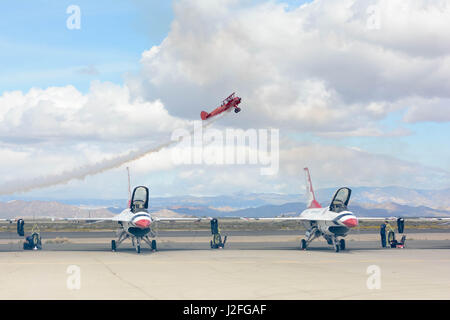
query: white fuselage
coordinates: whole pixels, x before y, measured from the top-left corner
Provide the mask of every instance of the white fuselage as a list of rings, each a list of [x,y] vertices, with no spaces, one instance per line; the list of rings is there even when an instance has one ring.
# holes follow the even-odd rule
[[[147,235],[151,231],[150,227],[152,222],[153,222],[152,218],[150,214],[144,211],[133,213],[129,208],[124,210],[118,215],[113,218],[113,220],[118,222],[122,225],[123,230],[131,236],[139,236],[139,237]]]
[[[324,235],[337,236],[345,236],[349,232],[350,228],[357,226],[358,222],[356,216],[352,212],[348,211],[342,211],[338,213],[333,211],[329,211],[329,206],[324,208],[312,208],[304,210],[300,215],[300,217],[305,219],[304,222],[306,227],[309,228],[315,225],[319,231]]]

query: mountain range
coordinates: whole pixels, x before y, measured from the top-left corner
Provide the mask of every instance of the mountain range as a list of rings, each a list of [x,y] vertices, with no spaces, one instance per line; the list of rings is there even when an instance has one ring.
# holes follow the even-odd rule
[[[239,216],[254,217],[258,216],[266,217],[297,214],[305,208],[304,195],[298,194],[252,193],[236,193],[229,195],[207,196],[192,196],[150,197],[150,211],[160,216],[197,216],[228,217]],[[352,196],[349,207],[357,216],[431,216],[450,216],[450,189],[438,190],[423,190],[398,187],[354,187],[352,191]],[[41,199],[26,198],[0,197],[0,218],[25,217],[47,217],[51,216],[66,217],[72,216],[79,217],[106,217],[118,213],[124,209],[127,203],[127,199],[49,199],[45,201]],[[319,202],[323,205],[329,205],[336,188],[318,189],[315,194]]]

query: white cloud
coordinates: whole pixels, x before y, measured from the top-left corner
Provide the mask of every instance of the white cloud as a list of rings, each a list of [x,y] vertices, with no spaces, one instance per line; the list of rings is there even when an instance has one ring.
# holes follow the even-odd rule
[[[450,122],[450,98],[436,98],[426,99],[418,97],[408,99],[402,102],[403,104],[408,106],[408,110],[404,117],[404,121],[412,123],[417,122],[429,121],[432,122]]]
[[[231,120],[241,126],[267,125],[293,128],[297,131],[336,132],[366,135],[364,129],[369,121],[373,126],[395,109],[410,107],[397,102],[416,94],[431,104],[435,97],[449,97],[450,57],[450,2],[437,0],[433,1],[418,0],[410,1],[390,0],[366,1],[344,0],[319,0],[286,12],[284,4],[271,2],[249,6],[243,1],[227,1],[219,2],[182,0],[175,4],[175,19],[169,34],[162,44],[143,53],[141,62],[143,66],[140,78],[129,80],[134,94],[150,98],[160,97],[171,114],[196,119],[200,110],[215,107],[223,96],[236,89],[243,98],[243,113]],[[367,28],[367,22],[371,14],[368,9],[374,6],[378,9],[380,29]]]
[[[187,122],[169,115],[167,111],[159,100],[150,102],[131,98],[128,87],[94,81],[88,93],[84,95],[72,86],[60,87],[52,87],[45,89],[34,88],[25,93],[19,91],[7,92],[0,96],[0,139],[4,141],[22,140],[26,141],[55,140],[65,141],[72,140],[98,140],[113,141],[118,140],[125,141],[147,139],[153,134],[168,133],[176,128],[185,126]]]
[[[304,178],[303,167],[309,167],[313,176],[315,188],[322,188],[344,186],[399,186],[417,188],[430,188],[434,189],[448,187],[450,172],[435,168],[424,166],[418,163],[399,160],[393,157],[375,154],[356,148],[319,145],[302,145],[296,144],[282,150],[280,154],[280,170],[277,175],[269,176],[262,176],[258,165],[182,165],[174,166],[170,170],[175,173],[174,183],[167,185],[159,184],[155,192],[159,194],[166,192],[173,194],[187,194],[202,195],[261,192],[304,193]],[[147,162],[147,168],[152,167],[151,163]]]
[[[427,188],[447,188],[450,177],[450,172],[441,169],[424,166],[418,163],[401,160],[387,155],[375,154],[360,149],[336,146],[314,145],[302,145],[281,151],[280,167],[283,174],[290,176],[301,176],[303,167],[309,167],[314,174],[314,178],[318,186],[328,187],[337,185],[366,186],[395,185],[416,188],[420,187]]]
[[[187,119],[199,119],[200,110],[212,110],[228,94],[235,90],[243,99],[241,114],[221,119],[221,124],[242,128],[281,128],[281,132],[310,133],[332,139],[346,137],[392,137],[412,134],[402,126],[387,130],[379,123],[393,111],[404,110],[404,121],[411,123],[427,121],[450,122],[448,107],[450,98],[450,2],[442,0],[319,0],[288,11],[285,4],[272,1],[254,4],[247,1],[179,0],[174,5],[175,17],[167,38],[160,44],[142,53],[140,75],[128,77],[124,86],[95,81],[85,95],[72,86],[5,92],[0,96],[0,178],[2,182],[64,172],[88,164],[96,163],[139,148],[145,143],[166,141],[174,129],[185,127],[190,123]],[[280,173],[275,176],[260,176],[260,166],[177,166],[173,163],[171,149],[164,149],[133,162],[132,168],[139,181],[158,181],[162,184],[159,193],[227,193],[241,190],[291,192],[303,187],[302,168],[310,165],[319,186],[352,185],[395,185],[429,187],[448,187],[449,172],[355,149],[322,145],[304,146],[285,139],[281,144]],[[379,13],[379,28],[368,28],[371,11]],[[109,174],[106,189],[116,185],[117,172]],[[106,183],[94,179],[97,189]],[[74,183],[82,194],[85,186]]]

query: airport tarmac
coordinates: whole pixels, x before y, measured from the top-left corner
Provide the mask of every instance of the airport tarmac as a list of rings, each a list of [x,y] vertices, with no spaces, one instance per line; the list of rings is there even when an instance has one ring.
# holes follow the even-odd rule
[[[128,242],[116,252],[110,252],[110,241],[115,233],[109,232],[94,236],[90,233],[80,234],[78,238],[62,233],[57,237],[69,239],[67,243],[45,243],[54,234],[48,233],[43,240],[45,248],[41,251],[22,251],[18,239],[0,239],[0,299],[263,299],[450,299],[450,233],[422,233],[408,234],[407,249],[381,249],[375,234],[353,234],[347,241],[348,250],[336,253],[323,241],[314,241],[307,251],[298,250],[298,236],[294,233],[286,235],[270,233],[261,235],[243,233],[231,235],[225,249],[213,250],[209,248],[209,237],[204,234],[161,234],[158,244],[159,251],[152,252],[144,247],[139,256]],[[80,277],[75,279],[78,269]],[[80,280],[78,289],[76,279]]]

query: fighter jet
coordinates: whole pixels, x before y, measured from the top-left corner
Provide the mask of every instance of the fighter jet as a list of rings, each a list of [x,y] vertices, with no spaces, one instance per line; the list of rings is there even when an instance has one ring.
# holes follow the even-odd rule
[[[307,209],[302,212],[299,216],[291,217],[267,218],[242,218],[246,220],[267,220],[280,221],[287,220],[302,221],[307,229],[305,239],[301,239],[300,248],[306,250],[311,241],[321,236],[325,238],[328,244],[333,246],[336,252],[346,249],[346,244],[344,238],[350,230],[358,225],[358,220],[354,214],[348,210],[347,206],[349,202],[351,194],[351,189],[345,187],[338,189],[333,197],[330,205],[326,207],[322,207],[316,200],[308,168],[304,168],[306,178],[307,194],[308,198]]]
[[[334,195],[329,206],[323,207],[316,200],[308,167],[304,168],[306,180],[306,194],[308,198],[307,204],[307,208],[297,216],[291,217],[261,218],[241,218],[248,221],[256,220],[289,221],[301,221],[307,229],[305,236],[300,243],[300,248],[305,251],[309,245],[315,238],[324,237],[328,244],[333,246],[336,252],[346,249],[346,243],[344,238],[353,228],[357,227],[359,223],[363,223],[367,221],[375,221],[398,220],[398,217],[357,217],[347,208],[351,194],[351,189],[346,187],[338,189]],[[419,217],[415,218],[407,218],[408,221],[450,221],[450,218],[424,217]]]
[[[120,244],[127,239],[131,239],[133,246],[136,250],[137,254],[141,252],[141,245],[142,241],[149,245],[152,250],[157,251],[157,244],[155,239],[150,240],[149,235],[152,239],[156,237],[152,229],[152,225],[156,222],[165,221],[200,221],[204,219],[210,220],[207,218],[161,218],[152,216],[148,211],[149,199],[149,191],[147,187],[143,186],[138,186],[133,191],[132,196],[129,202],[129,207],[116,216],[109,218],[62,218],[58,220],[91,222],[106,221],[110,221],[117,222],[119,226],[118,235],[118,240],[111,240],[111,247],[112,251],[116,251]]]

